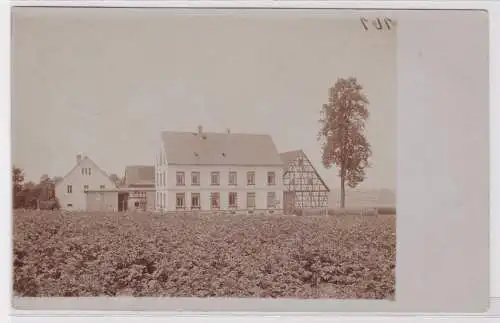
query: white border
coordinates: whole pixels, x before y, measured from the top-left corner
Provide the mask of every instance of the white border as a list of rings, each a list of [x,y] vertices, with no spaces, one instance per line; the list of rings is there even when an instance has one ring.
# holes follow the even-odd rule
[[[285,5],[289,7],[352,8],[445,9],[488,9],[490,14],[490,53],[491,61],[490,70],[491,76],[490,90],[491,106],[490,111],[491,161],[490,165],[491,179],[491,235],[491,294],[499,298],[493,299],[492,314],[500,315],[500,278],[498,274],[500,272],[499,247],[500,240],[494,233],[499,233],[500,223],[498,212],[498,203],[495,198],[498,194],[498,150],[495,138],[500,138],[499,131],[495,124],[500,114],[493,107],[500,105],[500,100],[495,91],[500,88],[498,78],[500,66],[496,59],[500,54],[498,42],[500,38],[500,3],[492,1],[381,1],[300,1],[289,2],[281,1],[233,1],[229,4],[225,1],[201,1],[197,2],[183,1],[144,1],[12,1],[11,5],[34,6],[60,5],[71,6],[91,6],[95,5],[111,7],[136,6],[152,7],[163,6],[177,6],[208,7],[221,6],[244,7],[281,7]],[[10,152],[9,147],[10,119],[9,77],[6,71],[10,70],[9,58],[10,48],[10,37],[9,8],[5,1],[1,6],[0,16],[2,21],[0,34],[5,45],[1,46],[3,62],[3,73],[0,73],[5,90],[1,93],[2,101],[0,108],[3,135],[0,140],[3,150],[0,165],[4,170],[10,169]],[[10,215],[10,174],[4,171],[0,177],[6,185],[2,186],[1,196],[5,200],[0,204],[4,209],[2,215],[4,219],[9,219],[2,227],[1,235],[4,242],[1,247],[3,259],[10,259],[10,232],[11,226]],[[9,267],[2,266],[2,276],[0,281],[7,285],[2,288],[1,299],[2,303],[1,316],[8,314],[10,309],[10,284],[5,283],[10,281]],[[311,318],[307,317],[294,318],[288,317],[281,319],[291,320],[304,319],[318,321],[332,318],[322,317]],[[62,321],[61,318],[48,317],[36,321],[51,322]],[[388,320],[389,318],[364,317],[371,321]],[[16,321],[22,322],[34,321],[27,318],[16,318]],[[409,321],[398,315],[394,320],[401,321]],[[108,322],[115,318],[105,317],[100,320]],[[344,321],[354,321],[354,317],[349,317]],[[212,320],[222,321],[215,316]],[[142,321],[145,317],[135,318]],[[460,322],[455,317],[453,321]],[[120,322],[126,318],[119,318]],[[473,315],[474,318],[482,315]],[[85,317],[85,321],[91,318]]]

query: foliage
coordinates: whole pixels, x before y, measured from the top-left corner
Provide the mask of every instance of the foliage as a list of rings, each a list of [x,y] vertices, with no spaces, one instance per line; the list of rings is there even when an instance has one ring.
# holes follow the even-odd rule
[[[13,206],[15,209],[20,208],[37,209],[35,208],[50,209],[59,209],[59,202],[55,196],[55,183],[61,177],[55,177],[52,179],[46,174],[42,175],[38,184],[30,181],[24,183],[24,176],[23,171],[19,168],[13,167]]]
[[[319,121],[321,126],[318,134],[318,138],[322,143],[322,162],[325,167],[329,168],[335,165],[340,169],[338,175],[341,180],[341,207],[345,207],[345,184],[354,189],[365,177],[365,168],[369,167],[368,160],[372,154],[370,145],[363,132],[365,127],[365,122],[369,116],[367,108],[369,101],[362,92],[363,88],[353,76],[348,78],[339,78],[333,87],[329,88],[329,94],[328,103],[323,105],[321,112],[321,117]]]
[[[340,217],[312,216],[210,216],[164,216],[155,214],[99,213],[68,213],[56,211],[19,211],[14,212],[14,292],[20,296],[112,296],[131,295],[135,296],[230,297],[368,298],[375,299],[393,298],[395,287],[395,263],[396,245],[394,216],[363,217],[359,216]]]

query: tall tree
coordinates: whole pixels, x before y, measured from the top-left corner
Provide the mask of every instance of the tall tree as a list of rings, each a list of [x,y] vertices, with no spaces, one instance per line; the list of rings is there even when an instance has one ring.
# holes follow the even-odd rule
[[[365,177],[365,169],[370,166],[368,161],[372,154],[370,145],[364,133],[365,123],[369,116],[369,112],[367,108],[369,101],[362,92],[363,88],[354,76],[347,78],[339,78],[333,87],[329,89],[328,103],[324,104],[321,111],[321,116],[319,121],[321,126],[318,135],[318,139],[322,144],[322,163],[327,169],[336,166],[339,170],[338,174],[341,184],[341,191],[340,204],[341,208],[345,208],[345,184],[352,188],[356,187]]]

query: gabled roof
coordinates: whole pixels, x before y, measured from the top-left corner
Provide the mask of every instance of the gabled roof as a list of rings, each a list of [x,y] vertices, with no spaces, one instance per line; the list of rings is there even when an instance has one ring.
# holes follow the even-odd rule
[[[74,167],[64,176],[62,178],[55,182],[55,185],[57,185],[63,181],[61,180],[65,178],[70,174],[77,168],[85,161],[87,160],[91,162],[94,166],[94,168],[102,174],[107,178],[109,179],[111,183],[117,187],[116,183],[110,178],[108,174],[104,171],[91,159],[87,156],[83,156],[80,161],[78,161]]]
[[[168,164],[179,165],[215,165],[248,166],[281,166],[282,162],[273,140],[269,135],[263,134],[219,133],[205,133],[201,134],[190,132],[172,132],[166,131],[161,134]]]
[[[125,169],[125,186],[136,185],[155,185],[155,166],[135,165],[132,166],[127,166]]]
[[[317,177],[321,182],[328,192],[330,192],[329,188],[319,174],[316,169],[307,156],[301,149],[300,150],[296,150],[284,152],[280,154],[280,157],[282,161],[283,169],[283,175],[285,175],[288,171],[289,166],[290,162],[295,160],[300,156],[306,160],[311,166],[314,172]]]

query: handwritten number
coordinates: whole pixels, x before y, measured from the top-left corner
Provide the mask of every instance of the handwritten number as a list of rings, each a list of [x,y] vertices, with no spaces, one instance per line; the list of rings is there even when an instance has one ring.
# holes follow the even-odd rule
[[[367,26],[368,20],[366,18],[362,18],[360,19],[363,26],[366,32],[368,29],[368,24]]]
[[[388,30],[390,30],[392,25],[392,20],[389,18],[385,18],[384,21],[386,25]]]
[[[391,30],[394,24],[392,20],[392,19],[386,17],[382,19],[383,18],[377,18],[370,20],[364,17],[360,18],[360,21],[364,30],[367,31],[370,29],[369,25],[370,21],[372,25],[376,30]]]

